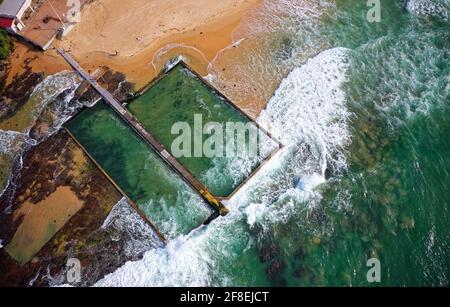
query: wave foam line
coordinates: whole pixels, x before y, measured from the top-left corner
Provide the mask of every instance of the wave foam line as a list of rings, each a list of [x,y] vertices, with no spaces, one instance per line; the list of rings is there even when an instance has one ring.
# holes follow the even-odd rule
[[[345,102],[345,94],[341,88],[348,68],[348,49],[337,48],[323,52],[292,72],[283,82],[259,120],[284,142],[286,147],[275,156],[229,203],[231,211],[227,217],[216,220],[211,225],[197,229],[188,236],[181,236],[169,242],[166,247],[148,251],[142,260],[128,263],[99,281],[95,286],[222,286],[242,284],[242,280],[234,280],[236,272],[231,275],[220,268],[233,266],[244,252],[255,245],[255,241],[247,230],[255,224],[275,223],[282,222],[297,210],[303,210],[296,201],[287,202],[281,201],[287,198],[291,198],[301,201],[312,201],[320,199],[320,194],[314,191],[314,186],[323,182],[323,164],[335,164],[338,170],[344,168],[345,161],[343,149],[350,141],[350,134],[347,124],[349,115]],[[303,178],[305,189],[297,188],[293,185],[296,174]]]
[[[414,14],[418,15],[433,16],[450,22],[450,0],[409,0],[406,6],[407,10]]]

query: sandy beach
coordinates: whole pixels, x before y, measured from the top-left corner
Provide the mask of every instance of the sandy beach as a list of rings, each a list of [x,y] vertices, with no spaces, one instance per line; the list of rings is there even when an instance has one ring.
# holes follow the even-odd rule
[[[153,79],[168,58],[183,54],[193,67],[201,73],[206,74],[207,65],[212,61],[218,52],[231,44],[233,31],[237,28],[241,20],[261,0],[186,0],[181,2],[174,0],[135,0],[124,2],[120,0],[96,0],[83,9],[80,23],[61,41],[55,41],[54,46],[66,48],[87,70],[94,70],[100,66],[105,65],[126,75],[128,81],[135,83],[137,90]],[[29,50],[24,46],[17,47],[11,61],[12,70],[7,81],[11,82],[14,75],[21,73],[21,64],[28,58],[33,71],[41,71],[49,75],[68,68],[66,64],[61,60],[54,50],[41,53]]]

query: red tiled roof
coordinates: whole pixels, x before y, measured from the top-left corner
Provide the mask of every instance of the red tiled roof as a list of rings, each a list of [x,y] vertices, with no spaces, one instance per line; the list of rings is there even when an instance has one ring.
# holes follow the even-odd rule
[[[0,17],[0,28],[5,28],[3,29],[11,28],[13,24],[14,20],[13,19]]]

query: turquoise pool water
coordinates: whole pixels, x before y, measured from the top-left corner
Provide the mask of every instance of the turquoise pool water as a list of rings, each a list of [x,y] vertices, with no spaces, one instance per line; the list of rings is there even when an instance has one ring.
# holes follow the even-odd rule
[[[193,175],[201,180],[215,196],[225,197],[229,196],[258,166],[263,161],[277,148],[275,143],[266,135],[258,132],[259,137],[255,142],[256,146],[254,154],[247,149],[252,141],[249,131],[258,131],[257,127],[250,120],[207,85],[182,64],[178,64],[140,96],[129,104],[129,110],[143,125],[153,135],[173,154],[172,146],[180,134],[172,133],[172,129],[176,123],[185,123],[191,130],[191,137],[187,146],[191,147],[188,154],[177,158]],[[204,129],[207,123],[215,123],[219,125],[223,133],[223,155],[211,157],[205,155],[202,147],[204,142],[200,144],[200,157],[194,153],[196,144],[194,138],[195,131],[194,116],[201,116],[202,124],[200,131]],[[236,123],[249,124],[250,130],[245,133],[245,141],[236,146],[231,156],[226,153],[226,147],[231,138],[227,138],[226,131],[227,123]],[[205,134],[202,141],[206,141],[211,134]],[[232,141],[236,141],[237,134],[234,134]]]
[[[160,159],[156,154],[118,115],[101,101],[95,107],[85,110],[74,119],[67,124],[67,128],[99,164],[118,185],[139,207],[144,213],[160,230],[165,235],[172,238],[182,234],[186,234],[206,221],[212,212],[199,195]]]

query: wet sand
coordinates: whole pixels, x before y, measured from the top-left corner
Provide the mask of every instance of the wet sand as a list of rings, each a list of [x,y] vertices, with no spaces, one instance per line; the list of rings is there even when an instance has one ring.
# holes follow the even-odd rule
[[[289,60],[296,57],[296,62],[305,61],[316,53],[316,48],[312,48],[305,43],[301,52],[293,54],[293,43],[286,33],[290,29],[281,29],[278,20],[289,19],[289,14],[297,14],[307,16],[311,18],[319,18],[320,6],[316,1],[304,0],[298,0],[295,4],[297,10],[288,14],[276,5],[276,1],[264,1],[254,6],[251,11],[247,13],[233,33],[233,41],[238,43],[221,51],[217,57],[211,64],[208,71],[214,77],[213,84],[232,101],[238,105],[249,115],[256,118],[267,105],[282,81],[293,68]]]

